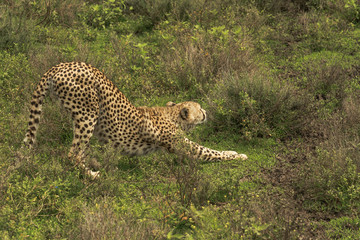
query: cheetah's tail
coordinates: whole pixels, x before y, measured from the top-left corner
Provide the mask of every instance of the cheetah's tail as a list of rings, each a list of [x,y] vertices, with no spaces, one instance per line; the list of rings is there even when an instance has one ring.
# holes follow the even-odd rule
[[[35,141],[36,134],[39,124],[42,111],[42,105],[46,94],[49,88],[50,82],[50,80],[55,71],[54,72],[54,67],[44,74],[37,86],[32,96],[31,104],[30,109],[30,114],[28,123],[28,127],[24,141],[23,139],[25,146],[26,146],[30,148],[34,145]]]

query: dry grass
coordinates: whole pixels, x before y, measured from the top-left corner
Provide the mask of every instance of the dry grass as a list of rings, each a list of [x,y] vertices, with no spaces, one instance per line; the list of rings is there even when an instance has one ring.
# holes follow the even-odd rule
[[[79,226],[79,232],[75,233],[74,237],[78,239],[89,239],[93,240],[102,239],[153,239],[160,239],[158,226],[149,219],[141,219],[131,216],[131,213],[121,213],[116,211],[114,207],[118,208],[118,206],[113,206],[111,200],[104,198],[97,201],[97,203],[91,207],[85,206],[82,209],[83,216]]]

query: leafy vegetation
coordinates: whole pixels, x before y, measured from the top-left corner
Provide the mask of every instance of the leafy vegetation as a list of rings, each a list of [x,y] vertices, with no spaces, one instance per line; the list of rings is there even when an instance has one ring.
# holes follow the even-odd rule
[[[360,27],[360,4],[353,0],[269,0],[215,0],[211,1],[167,0],[54,0],[50,1],[4,0],[0,6],[0,239],[358,239],[360,235]],[[161,152],[136,159],[119,155],[114,149],[92,142],[88,160],[95,158],[100,162],[101,180],[91,181],[80,174],[66,157],[72,137],[70,118],[51,96],[47,98],[36,148],[31,151],[21,148],[26,126],[31,94],[42,74],[53,65],[66,61],[84,61],[102,70],[135,105],[163,105],[168,101],[198,100],[208,111],[210,121],[191,133],[191,138],[207,146],[221,150],[234,150],[249,155],[249,160],[206,164]]]

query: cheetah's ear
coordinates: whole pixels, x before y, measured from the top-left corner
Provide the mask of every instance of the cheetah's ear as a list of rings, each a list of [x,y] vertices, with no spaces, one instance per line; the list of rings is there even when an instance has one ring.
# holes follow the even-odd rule
[[[187,108],[182,108],[180,112],[180,115],[183,120],[187,120],[189,112],[189,109]]]
[[[166,104],[167,107],[171,107],[176,105],[177,104],[171,101],[170,101],[167,103]]]

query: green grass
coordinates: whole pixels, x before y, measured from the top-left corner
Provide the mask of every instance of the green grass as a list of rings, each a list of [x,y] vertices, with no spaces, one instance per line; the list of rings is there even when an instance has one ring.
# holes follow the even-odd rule
[[[2,200],[5,203],[1,209],[1,238],[56,238],[60,236],[70,238],[78,235],[83,238],[101,236],[108,238],[120,235],[123,231],[136,240],[137,228],[143,229],[142,234],[147,237],[163,238],[172,234],[179,236],[208,234],[206,228],[214,228],[219,236],[233,235],[229,224],[236,225],[240,220],[246,223],[247,219],[237,219],[235,208],[241,210],[250,197],[260,198],[259,171],[260,167],[268,166],[274,159],[272,152],[263,150],[265,146],[241,147],[242,151],[247,150],[251,160],[209,164],[198,164],[196,171],[189,169],[183,172],[186,165],[173,163],[174,157],[166,153],[161,153],[136,159],[118,156],[115,151],[110,149],[98,154],[95,145],[94,155],[100,155],[102,180],[92,182],[80,175],[78,169],[74,168],[64,155],[66,147],[53,147],[49,144],[50,152],[46,149],[34,154],[26,152],[29,157],[8,157],[1,166],[4,173],[1,186],[4,193]],[[2,156],[18,155],[14,149],[3,148],[1,152]],[[181,176],[188,176],[189,172],[196,175],[190,186]],[[214,219],[214,226],[202,226],[206,224],[203,213]],[[230,216],[229,220],[222,219],[217,222],[217,216],[225,213]],[[223,140],[221,146],[234,147],[233,142]],[[235,211],[231,214],[223,207],[227,206]],[[274,145],[264,141],[263,145],[269,146]]]
[[[95,0],[53,1],[49,4],[17,0],[0,3],[0,239],[311,239],[359,239],[360,186],[359,117],[360,92],[359,77],[360,47],[359,4],[352,0],[330,1],[303,0],[295,1],[278,0],[268,1],[190,1],[186,0],[132,1]],[[67,157],[72,138],[70,118],[52,96],[47,98],[35,149],[30,151],[21,148],[27,124],[31,94],[42,74],[54,65],[65,61],[84,61],[102,70],[136,106],[163,106],[169,101],[199,101],[207,111],[210,121],[188,134],[189,138],[205,146],[219,150],[232,150],[249,155],[249,160],[205,164],[164,152],[133,158],[119,155],[117,151],[92,140],[88,161],[95,159],[100,163],[101,180],[91,181],[83,176]]]

